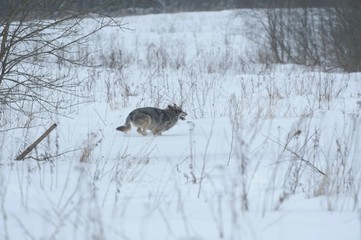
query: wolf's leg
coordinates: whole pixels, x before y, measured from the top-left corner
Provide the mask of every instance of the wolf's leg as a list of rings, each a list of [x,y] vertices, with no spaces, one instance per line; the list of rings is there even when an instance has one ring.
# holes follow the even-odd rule
[[[136,114],[135,114],[132,121],[134,126],[138,127],[137,128],[137,132],[142,135],[145,136],[147,135],[147,130],[151,124],[151,117],[148,115],[141,112]]]
[[[143,131],[141,132],[143,132],[143,136],[146,136],[147,134],[147,127],[143,127]]]
[[[154,135],[161,135],[161,133],[160,129],[156,128],[152,129],[153,136]]]
[[[146,130],[147,129],[143,129],[143,131],[141,127],[138,127],[137,130],[138,133],[144,136],[146,136],[147,135]]]

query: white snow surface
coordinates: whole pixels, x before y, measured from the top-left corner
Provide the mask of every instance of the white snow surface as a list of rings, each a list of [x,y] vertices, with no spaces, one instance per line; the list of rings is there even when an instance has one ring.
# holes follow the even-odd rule
[[[256,39],[248,40],[246,32],[261,30],[254,27],[248,10],[235,11],[180,13],[125,17],[121,20],[128,29],[105,28],[77,50],[92,53],[86,61],[98,67],[62,66],[50,63],[49,70],[55,73],[71,71],[79,78],[87,79],[78,91],[90,96],[84,104],[76,105],[59,115],[46,115],[29,123],[30,128],[23,128],[28,120],[22,117],[6,121],[0,134],[0,239],[175,239],[179,240],[222,239],[267,240],[311,240],[328,239],[361,240],[360,172],[361,136],[361,73],[323,72],[313,68],[291,65],[264,65],[257,62]],[[129,112],[138,107],[150,106],[163,108],[174,103],[181,105],[188,114],[185,121],[179,121],[176,126],[159,136],[140,136],[134,128],[127,134],[114,130],[124,123]],[[47,129],[54,121],[59,125],[24,161],[14,161],[15,157]],[[93,20],[86,20],[83,27],[84,31],[93,24]],[[15,115],[9,110],[8,119]]]

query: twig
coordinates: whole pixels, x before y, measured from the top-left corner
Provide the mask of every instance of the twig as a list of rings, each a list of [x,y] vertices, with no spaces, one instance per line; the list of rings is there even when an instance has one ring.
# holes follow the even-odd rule
[[[215,119],[214,117],[213,119],[211,129],[211,131],[208,137],[206,146],[205,151],[203,155],[203,161],[201,174],[199,180],[199,186],[198,193],[197,197],[199,198],[200,196],[202,185],[202,184],[204,177],[205,168],[206,164],[206,160],[208,149],[210,142],[211,138],[213,134]]]
[[[26,157],[22,160],[29,159],[33,159],[37,161],[45,161],[50,160],[50,159],[59,157],[63,155],[65,155],[69,153],[77,151],[82,150],[82,148],[77,148],[79,149],[74,149],[64,152],[54,155],[46,156],[42,158],[39,158],[31,156]]]
[[[24,150],[15,160],[23,160],[25,157],[27,155],[47,136],[51,133],[50,132],[54,130],[57,126],[57,124],[55,123],[47,130],[33,143]]]
[[[325,173],[314,165],[312,163],[301,156],[296,152],[289,148],[285,145],[280,142],[273,139],[267,136],[264,136],[269,139],[273,142],[280,145],[282,147],[303,162],[307,164],[306,165],[313,169],[315,171],[324,176],[328,176]]]

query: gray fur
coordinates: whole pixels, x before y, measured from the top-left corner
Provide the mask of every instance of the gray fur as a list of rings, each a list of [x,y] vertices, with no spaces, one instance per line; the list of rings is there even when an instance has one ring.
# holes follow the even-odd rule
[[[139,108],[132,111],[128,116],[124,125],[116,128],[117,131],[127,132],[131,129],[131,125],[137,127],[137,132],[142,135],[147,135],[147,129],[151,130],[154,135],[161,135],[161,133],[170,129],[177,123],[179,119],[185,120],[187,113],[175,104],[173,105],[168,105],[167,109],[162,109],[150,107]]]

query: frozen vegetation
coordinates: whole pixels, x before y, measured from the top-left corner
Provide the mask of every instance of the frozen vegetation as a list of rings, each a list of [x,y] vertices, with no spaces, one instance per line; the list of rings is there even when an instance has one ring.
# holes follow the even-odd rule
[[[81,67],[49,59],[45,71],[52,76],[70,75],[82,83],[69,98],[49,93],[47,98],[67,103],[70,107],[50,113],[26,105],[33,113],[25,117],[7,108],[1,111],[0,148],[0,239],[169,239],[186,240],[211,239],[288,240],[335,239],[352,240],[361,239],[360,173],[361,167],[361,92],[360,73],[328,72],[296,65],[260,64],[257,39],[249,40],[247,33],[257,30],[246,10],[236,11],[181,13],[125,17],[121,21],[127,29],[104,28],[86,42],[66,54],[85,57]],[[172,103],[180,104],[189,116],[161,136],[140,136],[134,128],[128,135],[115,130],[134,108],[148,106],[163,108]],[[59,126],[22,161],[13,160],[54,122]],[[94,19],[81,22],[84,31],[94,23]]]

